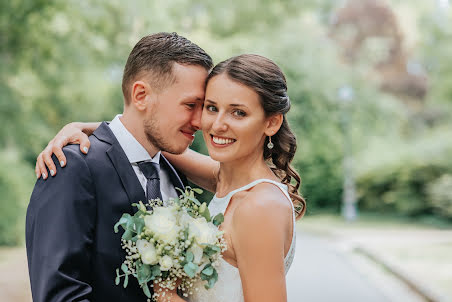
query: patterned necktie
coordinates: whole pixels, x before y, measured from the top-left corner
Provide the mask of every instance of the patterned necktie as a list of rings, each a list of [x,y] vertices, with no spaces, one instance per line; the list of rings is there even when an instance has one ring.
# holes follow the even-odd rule
[[[147,179],[146,188],[146,197],[148,200],[160,198],[162,201],[162,197],[160,189],[160,184],[159,171],[160,169],[159,164],[152,162],[137,162],[139,168]]]

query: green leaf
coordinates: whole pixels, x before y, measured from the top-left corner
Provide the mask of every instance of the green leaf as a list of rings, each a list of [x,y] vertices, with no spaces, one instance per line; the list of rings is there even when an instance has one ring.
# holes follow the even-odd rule
[[[118,285],[119,285],[120,281],[120,277],[118,275],[115,279],[115,284]]]
[[[214,286],[218,279],[218,274],[215,268],[213,268],[213,270],[212,274],[208,279],[208,284],[205,285],[205,288],[208,289],[212,288]]]
[[[211,219],[210,213],[208,209],[204,210],[206,211],[201,212],[201,216],[205,218],[208,223],[209,221],[210,223]]]
[[[115,233],[118,233],[119,229],[117,228],[120,226],[122,226],[125,231],[126,227],[126,226],[131,218],[131,215],[127,213],[126,213],[124,214],[123,214],[119,221],[115,224],[114,229]]]
[[[192,189],[195,193],[200,194],[204,193],[203,192],[203,190],[199,188],[194,188]]]
[[[187,251],[186,256],[186,261],[188,262],[192,262],[194,258],[194,254],[190,251]]]
[[[139,284],[147,283],[147,282],[151,280],[152,276],[152,273],[150,265],[145,264],[141,264],[137,266],[137,277]]]
[[[218,226],[224,221],[224,217],[222,213],[220,213],[216,215],[213,220],[213,224],[216,226]]]
[[[219,247],[212,245],[208,244],[210,245],[206,245],[203,252],[206,256],[210,257],[215,254],[221,252],[221,249]]]
[[[211,266],[213,265],[207,264],[205,268],[203,269],[202,273],[208,276],[211,276],[213,273],[214,268]]]
[[[200,206],[201,205],[200,201],[199,201],[194,197],[188,196],[187,198],[192,201],[197,205]]]
[[[184,270],[189,277],[192,278],[194,277],[199,266],[191,262],[190,262],[185,265],[184,266]]]
[[[128,267],[124,262],[121,266],[121,270],[125,273],[128,273]]]
[[[158,265],[153,265],[151,269],[152,279],[156,279],[155,278],[161,275],[161,273],[160,266]]]
[[[122,236],[122,239],[126,240],[130,240],[134,237],[134,233],[132,231],[128,230],[126,230]]]
[[[148,286],[147,283],[144,283],[142,286],[144,294],[149,298],[151,298],[151,294]]]
[[[128,284],[128,279],[129,281],[128,277],[128,273],[127,275],[126,273],[123,285],[124,288],[126,288]]]
[[[186,197],[185,191],[184,191],[181,189],[177,187],[174,188],[179,191],[180,193],[181,191],[181,196]]]

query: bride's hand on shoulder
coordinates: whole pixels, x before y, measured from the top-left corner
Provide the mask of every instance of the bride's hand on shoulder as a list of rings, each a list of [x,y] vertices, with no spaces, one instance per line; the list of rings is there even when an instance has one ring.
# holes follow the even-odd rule
[[[42,175],[43,179],[47,179],[49,175],[48,176],[47,167],[51,176],[55,176],[57,172],[56,167],[52,159],[52,154],[55,154],[61,167],[64,167],[67,163],[66,158],[63,151],[63,147],[69,144],[79,144],[81,152],[87,154],[90,146],[90,142],[87,135],[93,132],[98,127],[100,123],[81,123],[73,122],[64,126],[48,144],[44,150],[38,155],[35,167],[35,172],[38,180]]]
[[[282,302],[287,300],[284,263],[285,253],[285,244],[291,234],[287,231],[292,227],[292,209],[286,197],[280,191],[268,187],[261,190],[247,192],[247,196],[242,200],[235,210],[232,219],[232,242],[241,278],[245,301],[262,301]]]

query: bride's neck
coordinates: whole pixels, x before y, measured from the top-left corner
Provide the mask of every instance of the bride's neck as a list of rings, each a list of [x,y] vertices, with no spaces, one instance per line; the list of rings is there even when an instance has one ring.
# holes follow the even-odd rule
[[[248,157],[229,162],[220,162],[219,179],[217,186],[217,195],[222,196],[233,190],[241,187],[257,179],[266,178],[277,180],[276,176],[273,173],[264,160],[262,155],[258,156]]]

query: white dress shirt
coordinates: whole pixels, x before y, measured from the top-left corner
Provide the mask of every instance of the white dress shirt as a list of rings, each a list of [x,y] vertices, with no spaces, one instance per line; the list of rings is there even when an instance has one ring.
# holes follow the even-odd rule
[[[146,178],[139,168],[137,163],[143,161],[150,161],[159,164],[161,153],[160,151],[152,158],[146,150],[124,126],[119,118],[123,115],[117,115],[111,122],[109,126],[125,153],[135,172],[135,173],[145,193],[146,191],[147,178]],[[162,194],[162,198],[164,201],[169,199],[170,197],[177,198],[178,195],[170,179],[169,173],[164,165],[160,165],[160,170],[159,174],[160,180],[160,189]]]

